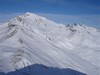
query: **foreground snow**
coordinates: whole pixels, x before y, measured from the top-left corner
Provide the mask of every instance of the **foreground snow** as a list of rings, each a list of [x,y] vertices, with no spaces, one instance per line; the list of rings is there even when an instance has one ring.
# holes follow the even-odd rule
[[[2,72],[6,73],[18,70],[31,65],[37,64],[41,64],[48,67],[52,67],[62,69],[68,69],[66,68],[72,69],[76,71],[78,71],[88,75],[99,75],[100,73],[100,31],[94,28],[90,27],[86,27],[85,25],[81,25],[77,24],[71,26],[69,25],[60,25],[53,22],[43,17],[30,13],[26,13],[25,15],[19,16],[13,19],[8,22],[1,25],[0,26],[0,72]]]

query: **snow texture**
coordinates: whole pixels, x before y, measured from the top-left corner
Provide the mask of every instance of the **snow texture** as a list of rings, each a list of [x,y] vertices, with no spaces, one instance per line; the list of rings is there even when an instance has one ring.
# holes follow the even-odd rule
[[[32,13],[26,13],[26,14],[16,17],[8,22],[4,23],[0,25],[0,75],[4,75],[7,73],[8,75],[33,75],[35,72],[35,75],[100,75],[100,30],[90,27],[88,27],[84,25],[77,24],[69,25],[64,25],[58,24],[52,21],[45,18]],[[29,73],[28,74],[29,70],[27,71],[26,67],[30,67],[32,64],[33,70],[32,68],[30,74]],[[18,73],[19,71],[23,73],[22,69],[24,69],[24,72],[27,74],[20,74]],[[44,69],[43,66],[45,66],[45,67]],[[46,70],[45,68],[49,68],[47,69]]]

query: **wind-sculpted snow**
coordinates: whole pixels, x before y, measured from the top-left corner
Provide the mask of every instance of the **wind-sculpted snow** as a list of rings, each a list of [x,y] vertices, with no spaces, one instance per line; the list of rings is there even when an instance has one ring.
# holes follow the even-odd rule
[[[62,69],[70,69],[83,73],[83,74],[76,74],[79,75],[84,75],[84,74],[91,75],[99,75],[100,73],[100,38],[100,34],[99,30],[96,29],[91,27],[86,27],[88,26],[78,24],[70,25],[61,25],[51,21],[43,17],[30,13],[26,13],[25,15],[19,16],[13,19],[8,22],[1,25],[0,26],[0,72],[2,72],[2,74],[7,73],[13,72],[29,66],[32,65],[36,64],[40,64],[44,65],[48,67],[55,67],[59,68],[59,71]],[[47,71],[42,69],[41,67],[39,70],[40,73],[40,69],[43,71]],[[34,67],[34,72],[36,71]],[[33,73],[29,74],[30,75],[34,74]],[[62,75],[68,75],[66,74],[68,73],[64,74]],[[46,74],[46,75],[50,75],[50,74]],[[48,73],[51,72],[50,70]],[[57,75],[59,75],[59,72],[58,73]],[[34,75],[38,75],[38,72],[37,74]],[[53,74],[51,74],[51,75],[55,75]]]

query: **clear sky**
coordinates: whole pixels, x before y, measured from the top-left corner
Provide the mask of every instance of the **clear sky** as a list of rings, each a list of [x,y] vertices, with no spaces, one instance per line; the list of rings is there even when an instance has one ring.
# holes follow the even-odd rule
[[[56,22],[66,24],[79,23],[86,24],[90,26],[94,26],[95,27],[100,28],[100,0],[0,0],[0,22],[6,21],[7,20],[11,18],[16,16],[17,15],[22,14],[26,12],[32,12],[46,17],[50,19],[55,21]]]

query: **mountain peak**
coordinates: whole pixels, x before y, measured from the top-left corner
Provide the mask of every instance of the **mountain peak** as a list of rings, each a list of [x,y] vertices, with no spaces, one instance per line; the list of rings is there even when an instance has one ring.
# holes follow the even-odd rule
[[[65,68],[70,68],[87,74],[88,75],[100,75],[99,67],[96,66],[100,66],[100,58],[99,60],[100,54],[100,35],[99,31],[98,34],[93,28],[78,24],[63,26],[65,25],[60,26],[59,24],[55,23],[52,21],[48,20],[45,18],[32,13],[27,12],[29,13],[16,17],[8,22],[2,25],[0,25],[0,51],[1,55],[0,60],[0,72],[8,72],[16,70],[19,72],[20,71],[19,69],[32,65],[30,64],[40,64],[44,65],[48,67],[52,67]],[[30,66],[29,69],[29,70],[24,72],[27,74],[29,74],[26,72],[33,72]],[[22,70],[20,75],[22,75],[23,71]]]
[[[25,18],[38,19],[46,19],[46,18],[36,14],[28,12],[27,12],[23,15],[21,16]]]
[[[26,14],[30,14],[28,15],[34,14],[30,12],[26,12]]]
[[[39,16],[33,13],[27,12],[24,14],[24,17],[26,17],[29,16],[27,17],[32,16]]]
[[[42,23],[45,23],[46,19],[45,17],[40,16],[33,13],[28,12],[25,14],[21,15],[14,18],[9,21],[9,25],[16,25],[20,26],[29,25],[38,25]]]

